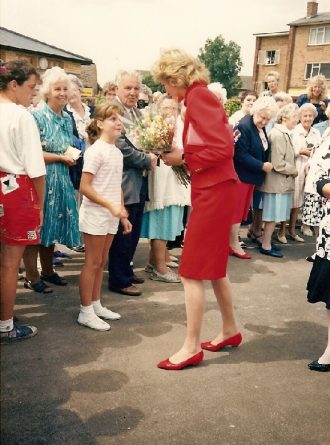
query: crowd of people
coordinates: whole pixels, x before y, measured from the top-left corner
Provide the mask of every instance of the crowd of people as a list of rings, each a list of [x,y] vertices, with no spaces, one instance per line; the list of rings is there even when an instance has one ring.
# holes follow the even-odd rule
[[[279,91],[279,74],[273,70],[266,75],[267,90],[259,96],[255,91],[245,91],[240,97],[241,109],[228,117],[224,108],[227,97],[225,88],[217,82],[211,83],[207,69],[199,61],[180,50],[165,50],[153,69],[154,79],[165,87],[166,93],[154,92],[142,83],[136,71],[119,71],[115,81],[104,85],[102,102],[95,107],[85,104],[82,99],[83,86],[79,78],[58,67],[47,69],[40,78],[34,67],[25,61],[14,60],[0,65],[0,142],[2,149],[0,165],[1,304],[0,313],[0,332],[2,345],[31,337],[38,333],[35,326],[20,326],[13,321],[18,273],[22,258],[25,270],[24,287],[40,293],[53,293],[53,286],[65,286],[69,284],[55,269],[58,243],[84,254],[85,258],[79,281],[80,309],[77,320],[79,324],[100,331],[109,331],[111,320],[119,320],[121,315],[100,304],[104,269],[108,264],[108,286],[111,291],[134,297],[141,295],[144,279],[134,274],[134,256],[140,238],[149,239],[149,256],[145,269],[152,280],[169,283],[183,282],[187,317],[187,332],[182,348],[157,366],[162,369],[177,370],[201,363],[204,350],[216,352],[227,346],[239,346],[243,337],[237,329],[232,302],[232,289],[227,273],[228,255],[247,260],[252,257],[244,248],[240,235],[241,223],[250,219],[249,238],[258,245],[261,254],[280,259],[284,255],[278,243],[304,242],[306,236],[317,236],[316,248],[306,259],[314,263],[308,283],[308,302],[325,302],[330,331],[330,126],[330,108],[325,77],[319,74],[308,81],[306,93],[293,100],[289,94]],[[131,130],[148,109],[177,123],[171,153],[157,154],[139,149],[131,136]],[[204,303],[203,280],[210,280],[221,312],[222,327],[212,341],[200,343]],[[330,371],[330,332],[324,355],[309,365],[312,370]],[[167,247],[169,242],[173,242],[185,232],[180,266]],[[190,186],[183,185],[173,171],[174,166],[186,166],[190,175]],[[40,100],[36,106],[31,106],[38,83]]]

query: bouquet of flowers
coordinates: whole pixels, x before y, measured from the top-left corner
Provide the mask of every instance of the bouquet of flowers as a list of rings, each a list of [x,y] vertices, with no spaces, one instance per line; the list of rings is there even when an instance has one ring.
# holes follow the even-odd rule
[[[145,115],[134,124],[130,133],[130,137],[134,143],[136,147],[141,149],[146,152],[158,155],[171,152],[173,139],[175,132],[175,118],[165,118],[159,114],[150,112],[143,114]],[[176,166],[172,168],[178,179],[181,183],[187,187],[190,182],[189,174],[185,166]]]
[[[160,114],[147,114],[137,121],[133,127],[131,136],[136,146],[147,152],[158,154],[170,152],[175,131],[175,120],[171,118],[163,118]]]

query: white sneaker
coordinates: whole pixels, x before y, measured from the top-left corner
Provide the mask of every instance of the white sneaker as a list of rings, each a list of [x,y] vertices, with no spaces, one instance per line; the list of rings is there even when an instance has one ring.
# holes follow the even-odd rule
[[[174,261],[169,261],[171,262],[167,262],[166,264],[168,267],[177,268],[178,268],[179,264],[178,263]]]
[[[150,275],[150,279],[157,281],[159,281],[171,283],[180,283],[181,281],[178,275],[174,273],[174,272],[170,270],[165,274],[161,274],[154,269],[153,273]]]
[[[102,331],[107,331],[111,329],[110,325],[97,316],[95,313],[91,314],[85,314],[81,312],[80,311],[77,321],[79,324],[90,328],[95,330]]]
[[[109,309],[108,309],[105,307],[101,306],[101,308],[95,308],[94,306],[94,311],[97,316],[106,320],[119,320],[121,317],[122,316],[118,313],[114,312]]]

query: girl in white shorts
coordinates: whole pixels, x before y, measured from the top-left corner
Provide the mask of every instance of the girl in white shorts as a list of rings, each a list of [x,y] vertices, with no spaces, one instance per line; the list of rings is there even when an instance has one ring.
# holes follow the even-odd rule
[[[122,317],[118,314],[101,305],[100,298],[104,267],[108,258],[108,254],[114,236],[117,232],[119,220],[124,227],[124,232],[129,233],[132,227],[127,217],[128,215],[123,204],[121,187],[123,166],[123,157],[121,151],[113,144],[122,131],[122,125],[119,114],[121,109],[114,105],[105,104],[97,107],[94,117],[88,126],[87,131],[91,145],[85,152],[83,170],[80,187],[80,191],[83,196],[79,214],[79,230],[83,232],[85,248],[85,262],[80,276],[79,287],[81,303],[78,323],[96,330],[105,331],[110,329],[110,324],[103,320],[116,320]]]

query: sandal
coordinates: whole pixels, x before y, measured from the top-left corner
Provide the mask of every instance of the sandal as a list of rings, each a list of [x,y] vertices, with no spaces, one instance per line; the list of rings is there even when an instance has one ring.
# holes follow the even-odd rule
[[[63,286],[67,285],[69,283],[64,279],[62,278],[56,273],[53,274],[48,276],[42,275],[41,274],[41,279],[45,281],[49,282],[56,285]]]
[[[53,289],[47,285],[44,281],[40,280],[35,283],[31,284],[33,283],[29,280],[25,279],[24,284],[24,288],[33,290],[34,291],[40,293],[48,294],[53,292]]]

